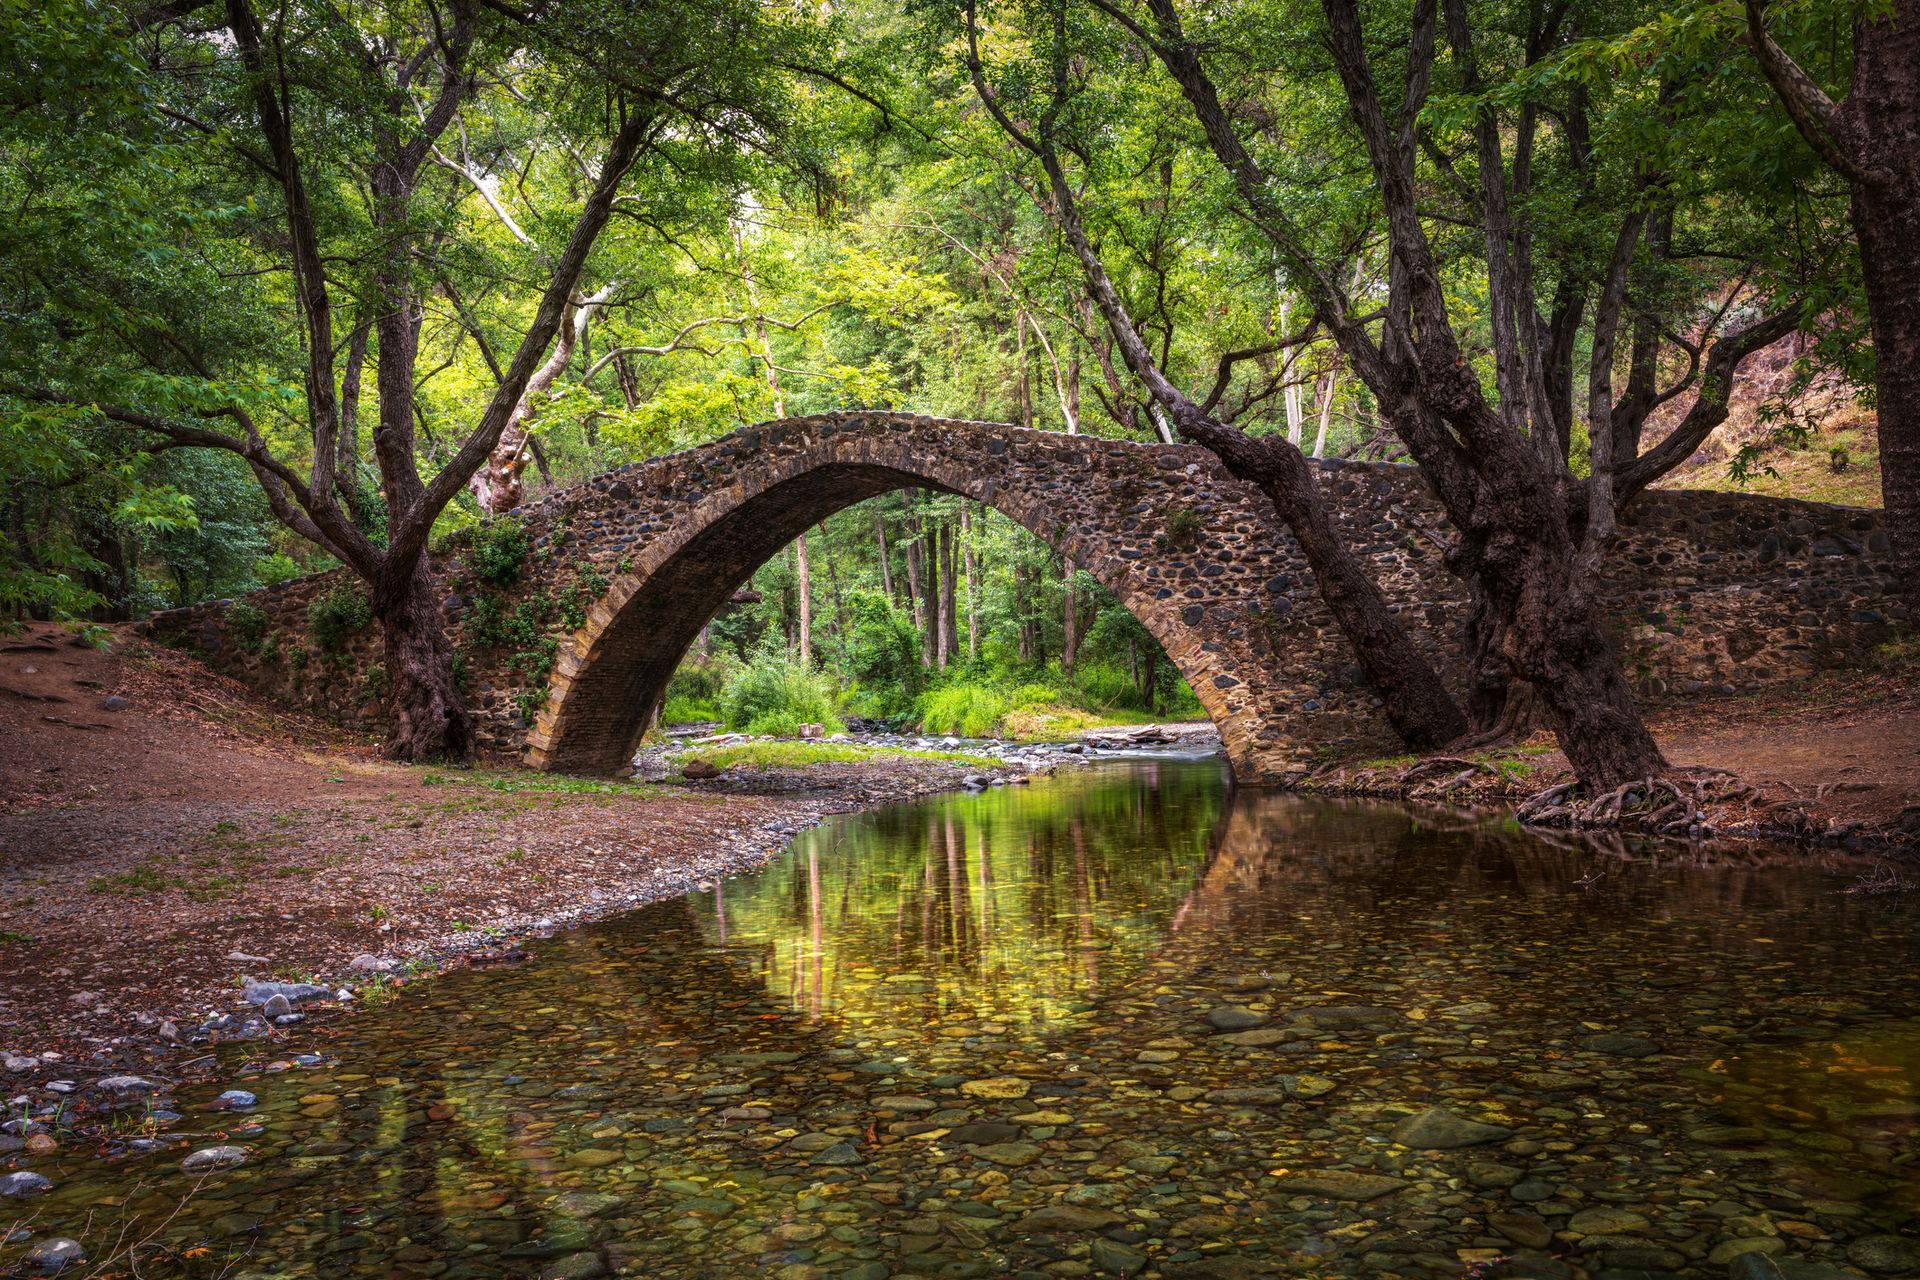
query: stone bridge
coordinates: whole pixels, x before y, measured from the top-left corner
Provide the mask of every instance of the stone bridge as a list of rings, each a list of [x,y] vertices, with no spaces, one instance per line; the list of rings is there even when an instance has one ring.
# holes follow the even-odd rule
[[[1398,749],[1289,536],[1254,489],[1228,476],[1209,452],[890,413],[841,413],[760,424],[696,449],[618,469],[523,510],[532,551],[516,582],[486,584],[460,541],[434,553],[469,695],[485,741],[542,769],[607,774],[622,769],[658,710],[669,677],[704,625],[758,566],[823,518],[861,499],[912,486],[961,495],[1000,510],[1095,576],[1158,638],[1219,729],[1236,776],[1245,781],[1284,781],[1327,749]],[[1627,664],[1644,696],[1655,699],[1756,690],[1863,660],[1906,619],[1895,601],[1878,512],[1743,495],[1655,490],[1625,520],[1607,583]],[[323,649],[311,621],[315,600],[357,590],[339,571],[154,617],[151,634],[198,651],[218,667],[284,700],[377,732],[384,678],[377,637],[364,630]],[[1411,467],[1323,463],[1322,487],[1342,531],[1441,670],[1458,671],[1466,592],[1442,565],[1445,520]]]

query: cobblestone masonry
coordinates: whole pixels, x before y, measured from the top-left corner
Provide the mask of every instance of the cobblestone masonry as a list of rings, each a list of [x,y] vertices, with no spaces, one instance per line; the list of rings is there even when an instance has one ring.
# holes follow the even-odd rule
[[[1109,586],[1163,645],[1220,729],[1236,775],[1245,781],[1282,781],[1327,748],[1395,750],[1394,741],[1313,588],[1300,553],[1259,496],[1198,447],[1139,444],[900,414],[844,413],[760,424],[697,449],[616,470],[524,510],[532,550],[517,583],[498,589],[479,582],[460,543],[434,553],[482,740],[544,769],[603,774],[621,769],[658,707],[669,675],[702,627],[755,568],[820,519],[850,504],[900,487],[921,486],[963,495],[1000,509]],[[1878,512],[1737,494],[1655,490],[1624,521],[1607,583],[1629,672],[1649,700],[1750,691],[1863,661],[1904,631]],[[212,602],[154,616],[149,629],[275,697],[377,733],[384,677],[376,633],[364,628],[329,655],[311,640],[308,611],[318,596],[355,587],[338,571],[265,589],[237,602]],[[1321,483],[1343,533],[1442,669],[1457,669],[1466,592],[1441,564],[1445,520],[1411,467],[1325,463]]]

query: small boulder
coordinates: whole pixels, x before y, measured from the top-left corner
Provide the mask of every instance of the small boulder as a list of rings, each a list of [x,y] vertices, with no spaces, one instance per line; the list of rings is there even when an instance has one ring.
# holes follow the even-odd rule
[[[1873,1273],[1897,1275],[1920,1270],[1920,1237],[1884,1234],[1859,1237],[1847,1246],[1847,1258],[1856,1265]]]
[[[257,1099],[255,1094],[246,1090],[230,1089],[221,1093],[216,1100],[217,1105],[231,1109],[241,1109],[250,1108],[256,1105]]]
[[[1510,1137],[1513,1131],[1508,1127],[1472,1121],[1440,1108],[1432,1108],[1401,1121],[1391,1133],[1394,1141],[1408,1147],[1435,1150],[1450,1150],[1489,1143]]]
[[[1019,1234],[1030,1234],[1066,1231],[1098,1231],[1126,1221],[1122,1215],[1106,1209],[1054,1203],[1027,1214],[1012,1225],[1013,1231]]]
[[[1267,1016],[1242,1006],[1222,1006],[1209,1010],[1202,1019],[1216,1030],[1230,1032],[1245,1031],[1265,1025],[1269,1020]]]
[[[46,1193],[53,1185],[52,1181],[39,1173],[22,1170],[0,1176],[0,1197],[11,1198],[30,1198]]]
[[[85,1261],[85,1252],[80,1243],[70,1238],[60,1237],[51,1237],[34,1245],[25,1255],[23,1261],[43,1275],[53,1275]]]
[[[325,985],[306,983],[271,982],[249,982],[243,989],[242,998],[249,1003],[264,1007],[277,996],[283,997],[289,1006],[327,997],[332,993]]]
[[[233,1168],[245,1163],[248,1155],[246,1149],[238,1146],[225,1145],[201,1149],[192,1153],[183,1160],[181,1166],[184,1171],[190,1173],[203,1173]]]
[[[131,700],[123,695],[107,695],[102,701],[102,706],[104,710],[111,712],[123,711],[132,705]]]
[[[159,1091],[160,1087],[141,1077],[130,1075],[116,1075],[98,1079],[92,1086],[96,1090],[117,1095],[154,1093]]]
[[[707,780],[719,777],[722,771],[707,760],[696,759],[686,763],[680,771],[683,778],[693,781]]]

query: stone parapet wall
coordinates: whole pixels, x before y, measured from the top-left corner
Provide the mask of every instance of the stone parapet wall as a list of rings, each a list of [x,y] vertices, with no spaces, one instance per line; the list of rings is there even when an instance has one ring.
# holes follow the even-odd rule
[[[657,708],[668,676],[701,627],[758,565],[826,515],[867,497],[914,484],[963,495],[995,507],[1049,542],[1113,590],[1160,641],[1218,724],[1237,773],[1245,780],[1283,779],[1328,749],[1397,749],[1353,658],[1315,594],[1301,554],[1261,497],[1198,447],[1147,445],[905,415],[853,413],[795,419],[745,429],[704,447],[623,468],[542,500],[520,514],[531,548],[520,577],[505,588],[483,583],[462,543],[434,553],[447,616],[484,742],[543,767],[601,773],[618,767]],[[1629,673],[1652,700],[1767,688],[1866,660],[1909,621],[1895,598],[1878,513],[1747,495],[1654,490],[1625,519],[1606,581]],[[353,582],[339,571],[253,593],[243,603],[264,615],[266,644],[222,601],[155,616],[149,629],[270,695],[372,733],[381,728],[379,643],[370,629],[353,635],[337,654],[320,652],[307,631],[313,601]],[[1458,675],[1467,593],[1442,564],[1446,521],[1411,467],[1326,463],[1321,480],[1336,521],[1437,666]]]

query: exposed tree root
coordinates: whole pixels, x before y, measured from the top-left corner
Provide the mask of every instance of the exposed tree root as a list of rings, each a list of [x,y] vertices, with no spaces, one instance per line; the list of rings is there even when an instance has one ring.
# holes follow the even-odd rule
[[[1749,810],[1761,798],[1759,792],[1726,770],[1704,767],[1681,767],[1666,775],[1628,782],[1597,796],[1587,796],[1579,783],[1562,783],[1532,797],[1516,809],[1515,816],[1525,826],[1625,829],[1660,835],[1695,837],[1711,835],[1731,817],[1734,805]]]

